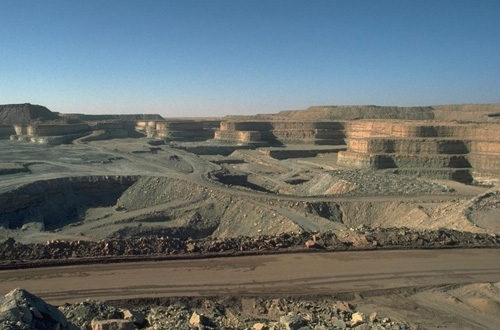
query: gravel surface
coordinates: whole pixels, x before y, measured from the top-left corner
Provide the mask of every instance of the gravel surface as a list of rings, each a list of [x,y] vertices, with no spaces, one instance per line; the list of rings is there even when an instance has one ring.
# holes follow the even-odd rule
[[[317,176],[308,182],[297,186],[296,193],[303,196],[338,195],[349,196],[372,195],[424,195],[428,194],[435,195],[453,193],[454,189],[442,184],[423,179],[390,173],[370,170],[337,170],[335,171],[327,171]]]

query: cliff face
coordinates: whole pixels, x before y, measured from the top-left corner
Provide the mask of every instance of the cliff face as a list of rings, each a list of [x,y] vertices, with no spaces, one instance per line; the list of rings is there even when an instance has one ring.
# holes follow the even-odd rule
[[[47,108],[43,106],[26,103],[24,104],[18,104],[0,105],[0,125],[12,125],[29,124],[35,121],[39,121],[54,120],[61,119],[59,115],[51,111]]]

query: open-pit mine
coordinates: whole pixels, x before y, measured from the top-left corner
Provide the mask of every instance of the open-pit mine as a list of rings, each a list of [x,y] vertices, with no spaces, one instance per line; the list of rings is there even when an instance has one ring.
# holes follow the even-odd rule
[[[0,295],[0,329],[269,329],[433,329],[498,329],[500,325],[500,236],[500,104],[448,105],[422,107],[316,106],[303,110],[248,116],[228,116],[220,118],[166,118],[153,114],[123,115],[94,115],[57,113],[37,104],[0,105]],[[61,307],[56,309],[31,293]],[[77,304],[85,298],[100,299]]]

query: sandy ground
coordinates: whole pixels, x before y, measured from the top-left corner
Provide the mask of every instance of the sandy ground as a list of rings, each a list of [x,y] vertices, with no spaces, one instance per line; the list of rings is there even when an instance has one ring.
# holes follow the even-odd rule
[[[499,284],[469,284],[481,282],[500,282],[500,255],[497,250],[484,249],[464,250],[454,249],[450,250],[386,251],[338,253],[319,253],[242,257],[178,261],[110,264],[0,271],[0,294],[4,294],[16,286],[20,286],[54,304],[82,301],[87,298],[107,300],[128,299],[141,297],[194,296],[253,296],[280,297],[289,295],[316,296],[336,295],[349,298],[363,310],[377,310],[380,315],[385,315],[427,328],[462,329],[497,329],[500,325]]]

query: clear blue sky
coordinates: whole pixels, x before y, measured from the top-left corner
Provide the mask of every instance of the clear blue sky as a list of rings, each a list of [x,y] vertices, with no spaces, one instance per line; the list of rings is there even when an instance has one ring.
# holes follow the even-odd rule
[[[305,108],[311,105],[375,104],[380,105],[426,105],[460,103],[500,103],[500,0],[309,0],[299,1],[257,0],[197,1],[59,0],[0,0],[0,104],[26,102],[44,105],[54,111],[94,113],[158,113],[165,116],[217,116],[229,114],[273,113],[280,110]]]

